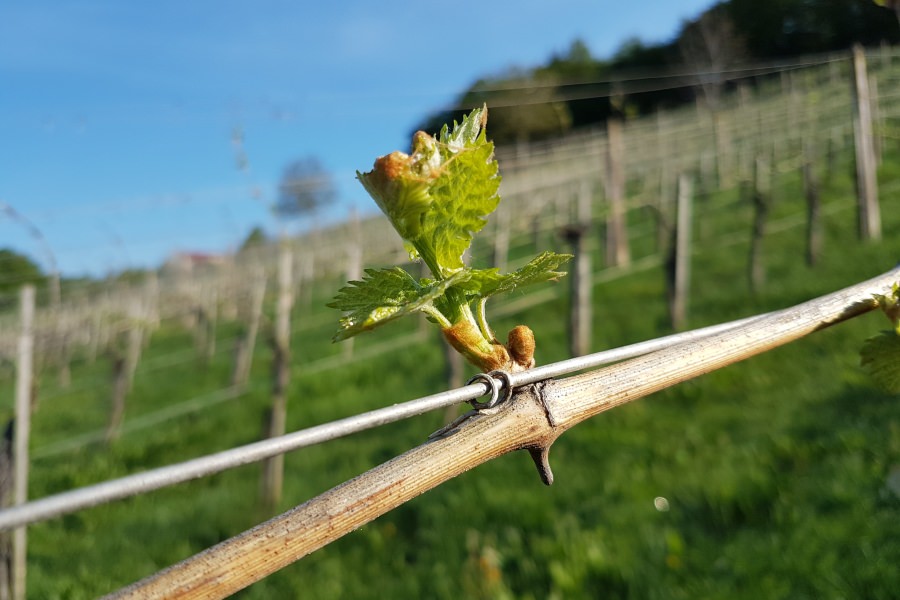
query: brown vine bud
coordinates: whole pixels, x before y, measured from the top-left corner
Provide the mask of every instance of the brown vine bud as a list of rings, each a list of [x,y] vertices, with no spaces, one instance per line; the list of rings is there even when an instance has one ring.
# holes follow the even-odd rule
[[[534,335],[531,329],[523,324],[515,327],[509,332],[507,346],[511,358],[519,365],[527,369],[533,367],[535,363],[534,359],[535,343]]]

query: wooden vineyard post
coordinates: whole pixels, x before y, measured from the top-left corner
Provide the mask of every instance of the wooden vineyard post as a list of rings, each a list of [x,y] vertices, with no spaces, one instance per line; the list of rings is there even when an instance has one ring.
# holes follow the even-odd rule
[[[73,324],[69,322],[71,318],[69,314],[64,315],[61,311],[57,311],[54,318],[57,332],[58,346],[57,350],[58,370],[58,380],[60,388],[67,389],[71,383],[71,369],[70,365],[72,356],[72,330]]]
[[[611,117],[607,122],[607,131],[608,143],[606,169],[606,193],[608,204],[607,231],[607,265],[612,266],[628,266],[630,262],[630,253],[626,222],[625,201],[624,145],[621,119]]]
[[[592,193],[590,182],[586,179],[581,185],[577,201],[577,215],[574,223],[563,229],[563,234],[569,242],[574,256],[571,277],[571,298],[569,332],[570,354],[574,356],[581,356],[590,352],[592,325],[592,263],[587,241],[591,223]]]
[[[655,134],[656,141],[654,145],[657,149],[658,173],[658,189],[654,205],[656,237],[656,251],[662,256],[668,250],[670,236],[669,231],[670,226],[669,219],[670,193],[672,170],[672,162],[670,158],[673,146],[669,141],[670,136],[666,134],[665,124],[662,117],[663,113],[657,111]]]
[[[124,416],[125,404],[125,398],[127,394],[127,380],[125,364],[125,359],[120,350],[114,349],[111,356],[113,373],[112,397],[111,402],[110,415],[106,432],[106,438],[107,442],[113,441],[119,437],[121,424]]]
[[[542,219],[543,215],[537,211],[530,221],[530,228],[532,241],[532,245],[536,252],[545,250],[544,238],[542,227]]]
[[[217,308],[218,300],[216,291],[211,283],[207,282],[195,286],[193,292],[195,305],[193,310],[195,318],[193,322],[195,347],[198,356],[206,367],[211,363],[215,353],[216,346]]]
[[[300,264],[298,276],[299,294],[302,309],[307,310],[312,306],[313,298],[313,287],[312,282],[315,278],[316,274],[315,269],[315,255],[313,250],[307,249],[300,257]]]
[[[869,90],[871,123],[873,124],[873,153],[876,167],[882,165],[882,158],[884,142],[884,125],[879,103],[878,79],[875,75],[871,75],[868,80]]]
[[[105,345],[108,337],[108,318],[104,318],[104,311],[96,310],[90,311],[90,339],[87,352],[87,359],[90,364],[95,364],[98,355]],[[103,300],[104,310],[108,305],[108,297]]]
[[[14,462],[13,451],[15,418],[13,417],[5,424],[3,436],[0,440],[0,509],[8,509],[13,501],[14,474],[13,469]],[[12,550],[11,535],[9,531],[0,532],[0,600],[10,600],[12,593]]]
[[[143,343],[143,313],[140,301],[137,297],[133,297],[129,304],[126,339],[124,355],[120,349],[113,350],[113,390],[110,416],[105,437],[108,442],[118,439],[125,411],[126,397],[133,387],[134,376],[141,354]]]
[[[28,495],[29,445],[32,401],[33,356],[34,340],[33,326],[35,307],[35,287],[27,284],[22,290],[20,299],[21,313],[21,329],[18,346],[18,355],[16,371],[16,382],[14,440],[13,455],[14,466],[13,473],[13,505],[25,504]],[[12,573],[13,600],[24,600],[26,596],[26,588],[27,529],[23,526],[13,530]]]
[[[266,287],[266,279],[263,271],[260,267],[254,272],[250,303],[250,312],[247,316],[248,322],[244,334],[238,341],[234,369],[231,382],[234,387],[245,388],[248,382],[258,333]]]
[[[144,314],[148,327],[153,330],[159,329],[160,323],[160,290],[159,277],[156,271],[152,270],[147,274],[147,278],[144,291],[145,299],[145,309]]]
[[[274,359],[273,372],[272,404],[270,408],[266,430],[266,437],[270,438],[283,435],[286,427],[286,392],[290,376],[290,317],[293,301],[292,284],[291,280],[293,253],[286,240],[282,240],[279,250],[278,273],[278,295],[276,308],[275,329],[272,341]],[[261,498],[265,509],[273,509],[280,500],[282,491],[284,458],[281,454],[266,460],[263,464]]]
[[[656,250],[662,257],[669,247],[671,222],[671,181],[673,172],[671,156],[673,145],[669,143],[662,127],[661,111],[657,116],[656,122],[657,126],[656,131],[659,168],[659,181],[657,197],[655,202],[656,232]]]
[[[881,238],[881,222],[876,172],[876,161],[873,134],[870,93],[865,54],[863,49],[859,44],[853,46],[854,102],[854,112],[853,116],[857,182],[859,235],[862,240],[877,240]]]
[[[715,145],[715,152],[716,168],[719,188],[729,188],[732,184],[732,174],[734,170],[733,164],[734,160],[730,125],[725,116],[720,110],[712,111],[713,130]]]
[[[684,328],[687,320],[690,279],[692,227],[692,185],[690,177],[686,174],[681,174],[678,180],[677,213],[672,254],[668,261],[670,299],[669,306],[671,322],[673,329],[680,330]]]
[[[838,140],[839,134],[837,127],[832,127],[827,140],[825,168],[824,173],[824,184],[829,184],[832,178],[832,174],[834,173],[837,161],[838,151],[841,145]]]
[[[813,152],[808,145],[804,152],[804,158],[802,166],[803,185],[807,208],[806,262],[808,266],[812,267],[816,265],[821,252],[822,243],[821,206],[818,181],[814,172],[813,159]]]
[[[670,249],[672,221],[671,194],[670,175],[668,166],[663,164],[660,175],[659,193],[655,205],[655,238],[656,251],[660,256],[664,256]]]
[[[216,352],[217,334],[217,329],[219,305],[218,291],[214,285],[210,284],[206,289],[202,301],[205,306],[204,310],[207,318],[204,324],[205,328],[205,332],[204,336],[205,342],[204,355],[203,353],[204,361],[207,366],[212,363]]]
[[[758,293],[764,285],[765,279],[765,269],[762,256],[763,242],[771,199],[770,176],[769,166],[761,155],[756,159],[752,186],[750,192],[754,213],[750,244],[750,249],[748,265],[749,283],[750,290],[752,294]]]

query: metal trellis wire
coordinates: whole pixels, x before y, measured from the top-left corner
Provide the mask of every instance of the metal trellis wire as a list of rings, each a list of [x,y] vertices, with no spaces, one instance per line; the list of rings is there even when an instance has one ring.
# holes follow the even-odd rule
[[[10,529],[177,484],[256,462],[301,448],[325,442],[354,433],[423,414],[430,411],[473,400],[493,392],[493,386],[482,380],[465,386],[352,416],[320,425],[167,466],[64,492],[0,511],[0,530]],[[513,374],[505,374],[501,383],[508,393],[513,388],[639,356],[676,344],[720,333],[766,316],[759,315],[747,318],[654,339],[554,363]]]

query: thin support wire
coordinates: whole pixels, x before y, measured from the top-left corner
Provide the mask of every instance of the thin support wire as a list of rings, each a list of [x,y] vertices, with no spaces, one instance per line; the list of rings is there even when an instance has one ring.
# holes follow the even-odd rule
[[[477,381],[463,387],[427,396],[320,425],[171,465],[60,493],[0,511],[0,531],[48,519],[109,502],[148,492],[259,461],[300,448],[317,444],[456,404],[473,400],[493,392],[493,387],[484,381]],[[659,338],[563,361],[509,375],[502,384],[508,391],[512,388],[646,354],[676,344],[719,333],[743,325],[766,315],[752,317]]]

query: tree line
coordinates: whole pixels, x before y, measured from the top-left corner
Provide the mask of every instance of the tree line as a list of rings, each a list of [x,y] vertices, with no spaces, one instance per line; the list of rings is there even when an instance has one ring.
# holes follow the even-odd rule
[[[713,5],[694,20],[684,22],[676,36],[670,41],[650,45],[638,39],[627,40],[610,59],[595,58],[583,40],[574,40],[567,51],[551,56],[545,64],[526,69],[515,69],[479,79],[458,96],[454,106],[437,110],[420,121],[414,129],[429,132],[438,131],[442,124],[459,120],[466,111],[485,102],[491,109],[491,135],[496,144],[507,145],[561,136],[573,129],[604,124],[612,116],[636,116],[698,100],[714,110],[722,92],[759,74],[755,71],[740,72],[740,66],[803,55],[848,49],[853,44],[873,45],[900,42],[900,26],[889,8],[868,0],[726,0]]]

